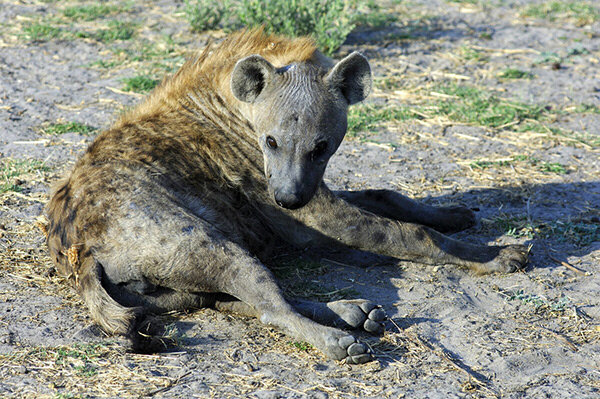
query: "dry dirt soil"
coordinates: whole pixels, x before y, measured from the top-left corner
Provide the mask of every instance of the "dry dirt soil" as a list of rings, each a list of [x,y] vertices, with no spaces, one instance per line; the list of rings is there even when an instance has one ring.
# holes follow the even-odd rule
[[[376,83],[371,99],[351,112],[351,131],[331,163],[325,180],[335,189],[392,188],[432,204],[462,204],[477,211],[479,224],[455,237],[477,243],[523,243],[531,246],[532,258],[526,270],[508,275],[478,275],[449,265],[427,266],[359,253],[315,253],[309,250],[283,254],[275,267],[288,294],[321,299],[364,297],[380,302],[390,317],[384,337],[360,337],[372,347],[377,361],[354,367],[329,360],[304,343],[294,341],[257,321],[208,309],[168,316],[168,333],[178,344],[176,351],[145,356],[125,351],[119,340],[102,334],[92,323],[81,301],[52,268],[38,223],[52,184],[69,169],[98,132],[108,127],[122,110],[136,104],[155,80],[179,67],[189,52],[225,35],[220,31],[198,34],[191,33],[180,1],[110,2],[107,10],[75,12],[75,1],[0,0],[0,397],[58,398],[109,397],[221,398],[228,397],[276,398],[485,397],[600,397],[600,11],[594,2],[462,1],[419,1],[386,3],[371,15],[371,25],[358,27],[333,57],[340,58],[354,49],[362,51],[372,62]]]

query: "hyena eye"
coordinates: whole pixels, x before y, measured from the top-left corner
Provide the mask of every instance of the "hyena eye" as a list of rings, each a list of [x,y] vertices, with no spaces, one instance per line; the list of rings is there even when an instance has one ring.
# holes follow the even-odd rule
[[[267,136],[266,141],[267,144],[270,148],[275,149],[276,149],[278,145],[277,144],[276,140],[272,137],[271,136]]]
[[[311,158],[314,160],[319,158],[326,152],[327,148],[327,142],[325,141],[321,141],[316,145],[314,149],[311,153]]]

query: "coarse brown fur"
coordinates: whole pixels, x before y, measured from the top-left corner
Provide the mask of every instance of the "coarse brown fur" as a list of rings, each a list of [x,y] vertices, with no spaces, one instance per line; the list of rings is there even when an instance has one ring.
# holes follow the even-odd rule
[[[189,307],[214,306],[244,311],[279,327],[296,338],[307,340],[334,358],[360,363],[371,359],[368,349],[347,333],[311,321],[298,312],[330,326],[360,327],[372,332],[381,332],[383,313],[369,301],[344,301],[324,305],[296,302],[293,308],[283,297],[273,276],[256,256],[277,237],[297,246],[339,244],[392,256],[431,263],[456,263],[484,272],[516,270],[526,262],[526,252],[520,247],[481,247],[458,242],[418,223],[443,231],[466,228],[475,221],[472,212],[463,208],[433,208],[385,190],[333,194],[322,182],[322,173],[346,131],[346,107],[364,98],[370,89],[370,70],[365,58],[355,52],[335,65],[317,51],[309,38],[290,39],[265,34],[261,29],[237,32],[218,45],[208,47],[190,59],[174,76],[165,79],[143,103],[119,119],[112,128],[100,134],[77,163],[69,176],[55,187],[47,209],[49,223],[47,243],[59,271],[73,282],[96,320],[107,332],[135,335],[145,314]]]

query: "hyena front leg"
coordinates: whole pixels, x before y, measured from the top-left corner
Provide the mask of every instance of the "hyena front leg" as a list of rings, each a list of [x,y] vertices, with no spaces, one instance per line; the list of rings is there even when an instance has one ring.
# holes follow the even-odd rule
[[[438,231],[443,232],[454,232],[463,230],[472,226],[477,222],[474,213],[469,209],[461,206],[451,207],[437,207],[417,202],[394,191],[380,189],[378,190],[346,191],[339,191],[335,194],[352,204],[377,215],[406,222],[421,224],[433,228]]]
[[[383,322],[388,318],[380,306],[368,300],[360,299],[334,301],[326,303],[316,302],[305,300],[294,299],[289,301],[295,310],[301,314],[321,324],[339,328],[350,329],[363,330],[372,334],[381,334],[384,330]],[[215,306],[217,310],[231,312],[250,317],[260,317],[256,310],[251,306],[232,297],[217,299]]]
[[[511,272],[523,268],[527,261],[528,250],[522,245],[496,246],[483,246],[466,243],[453,239],[425,226],[385,218],[363,210],[335,196],[326,186],[322,185],[308,205],[295,211],[287,211],[288,215],[303,223],[308,229],[306,233],[291,238],[298,240],[298,244],[304,244],[311,241],[330,245],[332,239],[350,247],[407,260],[431,264],[450,264],[463,265],[482,273],[499,272]]]
[[[285,299],[271,272],[259,261],[234,244],[224,245],[224,251],[208,255],[212,262],[218,262],[228,266],[221,268],[213,277],[217,289],[234,297],[253,308],[257,317],[264,323],[276,326],[295,339],[308,342],[335,360],[344,360],[350,363],[362,363],[372,360],[372,356],[366,346],[344,331],[322,325],[298,313]],[[225,309],[223,302],[217,302],[217,308]],[[215,257],[222,256],[219,262]],[[238,310],[245,307],[238,305]]]

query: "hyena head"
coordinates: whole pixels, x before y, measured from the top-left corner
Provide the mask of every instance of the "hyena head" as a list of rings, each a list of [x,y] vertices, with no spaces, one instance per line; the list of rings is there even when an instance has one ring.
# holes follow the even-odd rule
[[[237,62],[231,77],[232,92],[237,99],[249,104],[248,114],[258,135],[259,144],[264,156],[264,169],[271,195],[279,206],[290,209],[302,207],[310,201],[321,182],[327,163],[340,144],[346,132],[348,106],[363,100],[369,93],[372,81],[369,63],[364,56],[356,52],[345,58],[328,71],[310,62],[298,62],[278,69],[259,55],[252,55]]]

